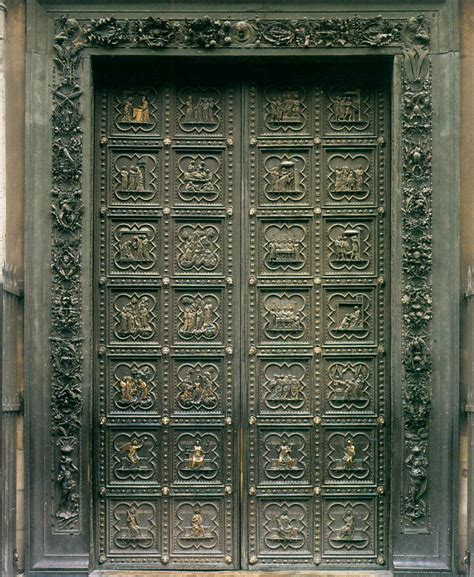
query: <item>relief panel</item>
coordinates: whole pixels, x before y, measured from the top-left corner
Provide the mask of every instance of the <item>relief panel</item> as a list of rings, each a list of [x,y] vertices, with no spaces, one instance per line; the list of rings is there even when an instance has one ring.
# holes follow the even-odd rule
[[[224,382],[226,378],[224,364],[222,359],[204,357],[200,358],[193,357],[193,359],[173,359],[173,380],[174,388],[172,392],[173,404],[173,412],[177,414],[188,415],[196,414],[203,415],[218,413],[223,414],[226,402]]]
[[[280,220],[271,219],[259,220],[259,233],[258,244],[260,248],[258,252],[259,266],[259,273],[263,275],[269,274],[280,275],[285,273],[298,274],[311,274],[312,267],[311,258],[312,253],[311,240],[311,223],[307,220],[298,220],[294,218],[284,218]]]
[[[107,188],[108,201],[111,206],[127,204],[149,204],[158,205],[162,203],[162,190],[160,178],[161,174],[160,163],[162,154],[160,149],[122,148],[114,147],[110,152],[109,180]]]
[[[259,106],[260,118],[259,127],[261,135],[282,136],[280,135],[290,136],[304,134],[308,134],[310,129],[309,117],[311,112],[311,108],[310,97],[304,87],[298,86],[269,86],[261,95]]]
[[[183,87],[177,91],[176,122],[176,134],[205,137],[208,135],[217,136],[222,136],[224,127],[224,93],[219,89],[206,86],[204,87]]]
[[[177,486],[181,484],[201,484],[210,485],[223,484],[224,465],[223,454],[223,449],[226,441],[224,437],[224,429],[211,429],[207,427],[196,425],[193,430],[176,428],[172,432],[172,438],[174,473],[173,484]]]
[[[375,450],[377,443],[375,430],[371,428],[350,428],[346,426],[336,426],[323,428],[323,459],[324,485],[338,485],[375,484],[376,461]]]
[[[291,358],[286,360],[283,356],[274,358],[261,358],[258,363],[257,386],[259,393],[259,413],[263,415],[294,414],[311,414],[311,367],[310,360],[306,358]]]
[[[188,555],[202,563],[208,561],[210,556],[223,555],[222,528],[226,523],[224,499],[220,498],[203,497],[198,499],[176,498],[172,500],[172,532],[174,536],[172,554],[177,555]]]
[[[139,414],[152,416],[161,413],[161,402],[160,395],[162,380],[158,359],[154,358],[109,357],[107,361],[107,400],[109,414],[123,416]]]
[[[116,90],[110,100],[111,111],[109,116],[110,120],[109,130],[111,135],[118,136],[127,136],[132,137],[144,135],[157,136],[160,132],[160,124],[162,112],[162,105],[160,101],[160,96],[155,88],[143,88],[131,87]]]
[[[299,429],[293,428],[291,432],[287,429],[279,429],[260,427],[258,434],[259,455],[258,462],[258,473],[259,485],[263,486],[268,485],[275,486],[282,484],[294,486],[303,484],[308,485],[311,481],[311,470],[310,461],[312,452],[311,433],[309,429]]]
[[[328,206],[341,207],[341,206],[354,208],[358,207],[373,206],[377,204],[376,189],[377,177],[375,149],[363,147],[344,148],[332,146],[323,148],[323,166],[326,173],[326,177],[323,182],[323,205]]]
[[[159,328],[160,311],[159,292],[156,288],[144,289],[123,289],[115,288],[109,290],[108,297],[109,322],[108,327],[109,341],[118,344],[153,344],[159,342]]]
[[[310,292],[306,290],[298,291],[277,289],[278,290],[261,290],[259,294],[260,331],[260,342],[265,344],[282,343],[289,343],[294,344],[307,343],[309,338],[310,318],[311,311]]]
[[[361,413],[375,414],[375,393],[378,388],[377,369],[378,363],[376,356],[342,355],[337,357],[329,356],[324,356],[322,364],[323,389],[324,393],[322,400],[323,412],[327,414],[348,414],[356,416]]]
[[[174,237],[175,252],[174,259],[175,274],[224,274],[224,262],[223,221],[201,218],[195,221],[175,220],[174,225],[175,232]]]
[[[107,451],[109,456],[108,467],[108,483],[112,486],[128,486],[159,485],[159,471],[158,456],[162,450],[156,429],[145,430],[140,428],[133,430],[123,430],[109,429],[108,434],[108,447]]]
[[[109,219],[108,223],[109,233],[109,258],[110,274],[120,275],[147,274],[159,274],[161,270],[159,257],[160,253],[160,234],[159,230],[160,224],[158,220],[153,220],[149,217],[143,220],[122,218]]]
[[[211,203],[221,205],[225,202],[226,186],[224,163],[224,150],[200,150],[195,149],[183,150],[184,149],[175,150],[175,162],[174,166],[175,174],[175,205],[201,204],[206,205]]]
[[[352,87],[348,85],[330,88],[325,94],[325,102],[323,107],[324,113],[324,121],[323,123],[325,135],[336,136],[363,136],[374,135],[375,131],[375,104],[373,91],[366,88],[360,87],[354,84]]]
[[[223,343],[224,338],[223,313],[225,306],[223,289],[203,290],[192,289],[194,290],[176,290],[174,296],[174,342],[178,344],[197,344],[202,345]]]
[[[137,496],[132,499],[112,498],[107,499],[107,519],[110,530],[110,535],[107,545],[107,554],[122,563],[128,562],[132,559],[138,559],[144,557],[155,557],[160,555],[160,551],[158,533],[161,526],[160,500]]]
[[[376,302],[375,290],[370,288],[326,287],[323,291],[323,305],[328,313],[323,325],[324,344],[375,344],[376,332],[375,334],[376,320],[374,313]]]
[[[376,251],[377,241],[376,226],[375,219],[362,216],[357,218],[328,217],[324,219],[323,227],[324,249],[324,263],[323,274],[331,275],[344,274],[359,275],[377,275],[376,262],[377,255]]]
[[[311,556],[312,544],[312,507],[309,499],[303,499],[295,500],[290,498],[282,499],[261,499],[258,504],[258,509],[257,513],[259,521],[258,532],[258,556],[264,560],[268,558],[292,558],[295,565],[300,560]]]
[[[259,165],[259,194],[258,201],[260,205],[265,206],[279,204],[296,204],[307,205],[311,202],[309,194],[310,174],[310,150],[297,148],[287,149],[268,148],[260,150]]]
[[[323,558],[358,558],[363,557],[369,559],[375,555],[376,547],[376,535],[375,528],[377,513],[376,498],[348,496],[341,496],[323,498],[323,517],[326,521],[323,526]]]

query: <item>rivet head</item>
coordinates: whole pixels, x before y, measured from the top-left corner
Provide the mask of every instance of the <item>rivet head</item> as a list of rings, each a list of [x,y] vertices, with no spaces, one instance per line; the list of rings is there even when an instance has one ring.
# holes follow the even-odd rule
[[[377,140],[378,144],[382,146],[386,145],[385,144],[385,138],[381,136],[379,136]]]
[[[106,347],[104,345],[100,345],[102,346],[99,346],[98,350],[98,354],[101,356],[105,355],[106,351]]]
[[[379,346],[377,349],[378,354],[381,356],[383,356],[385,353],[385,348],[383,346]]]
[[[255,496],[257,491],[256,492],[256,487],[254,486],[250,486],[249,489],[249,495],[254,496]]]
[[[319,495],[321,494],[321,487],[317,486],[315,487],[314,488],[314,494]]]
[[[230,555],[226,555],[228,556],[225,556],[225,561],[227,564],[231,564],[232,562],[232,557]]]
[[[162,348],[162,354],[165,355],[165,356],[170,354],[170,348],[165,346],[163,347]]]
[[[321,138],[319,137],[315,137],[313,141],[314,143],[314,144],[318,145],[321,144]]]
[[[167,486],[163,486],[162,489],[162,494],[164,495],[168,495],[170,491],[169,487]]]
[[[257,557],[253,555],[254,556],[250,556],[249,561],[249,563],[253,565],[257,563]]]
[[[380,555],[381,556],[378,556],[376,560],[377,564],[382,565],[386,564],[385,563],[385,559],[384,556]]]
[[[162,282],[163,285],[166,286],[170,284],[170,278],[168,277],[163,277]]]
[[[103,206],[100,209],[100,214],[102,215],[106,215],[108,211],[107,207]]]
[[[382,206],[378,208],[378,210],[379,214],[384,215],[385,213],[385,211],[384,206],[383,208]]]
[[[99,492],[100,496],[105,496],[106,492],[106,488],[104,487],[100,487],[100,488]]]
[[[314,563],[317,565],[321,564],[321,557],[319,555],[314,557]]]
[[[107,280],[108,279],[104,276],[101,276],[99,279],[99,284],[100,286],[104,286],[106,284]]]
[[[226,143],[228,147],[232,147],[234,145],[234,141],[233,138],[229,137],[228,139],[227,137]]]
[[[168,216],[171,214],[171,209],[168,207],[164,207],[163,210],[163,215]]]
[[[164,416],[161,420],[162,425],[166,425],[165,426],[169,424],[170,422],[170,418],[168,416]]]
[[[228,356],[231,356],[233,353],[233,348],[229,346],[230,347],[226,347],[225,351]]]
[[[229,276],[230,277],[226,277],[226,283],[229,287],[230,286],[233,284],[233,278]]]
[[[252,416],[249,417],[249,424],[251,425],[255,425],[257,421],[256,417],[252,415]]]
[[[383,426],[385,424],[385,420],[383,416],[379,416],[377,419],[377,423],[381,426]]]
[[[161,558],[162,565],[163,564],[168,564],[169,562],[169,556],[167,555],[163,555]]]
[[[102,415],[103,416],[100,416],[99,423],[102,427],[103,426],[106,424],[107,420],[106,416]]]
[[[226,495],[231,495],[232,493],[232,487],[230,485],[226,485],[224,490]]]
[[[257,282],[257,280],[255,276],[251,276],[249,279],[249,283],[251,286],[255,286]]]
[[[252,217],[256,215],[257,213],[257,211],[255,207],[253,207],[249,209],[249,213]]]
[[[319,355],[320,355],[322,351],[321,347],[314,347],[313,352],[314,350],[314,354]]]
[[[251,346],[249,349],[249,355],[252,356],[256,355],[257,351],[256,347],[255,346]]]
[[[315,277],[313,280],[314,284],[316,285],[320,285],[322,283],[322,279],[319,277]]]
[[[319,207],[315,207],[313,211],[315,215],[321,215],[322,213],[322,209]]]
[[[229,426],[232,425],[232,417],[228,416],[225,419],[225,424]]]
[[[377,492],[379,495],[383,495],[384,493],[384,487],[382,486],[378,486],[377,488]]]
[[[379,276],[377,279],[378,284],[381,286],[383,286],[385,284],[385,280],[383,276]]]
[[[104,563],[106,562],[106,556],[102,554],[99,557],[99,563],[103,564]]]
[[[228,208],[226,212],[226,213],[228,217],[232,217],[233,215],[233,210],[232,208]]]
[[[163,143],[165,146],[169,146],[173,143],[172,142],[171,138],[167,137],[165,139],[164,137]]]
[[[103,147],[104,146],[108,143],[108,138],[106,136],[102,136],[100,139],[100,143]]]
[[[316,425],[320,425],[322,421],[322,420],[320,416],[315,416],[313,419],[314,424]]]
[[[250,146],[255,147],[257,144],[257,139],[255,138],[251,138],[250,141]]]

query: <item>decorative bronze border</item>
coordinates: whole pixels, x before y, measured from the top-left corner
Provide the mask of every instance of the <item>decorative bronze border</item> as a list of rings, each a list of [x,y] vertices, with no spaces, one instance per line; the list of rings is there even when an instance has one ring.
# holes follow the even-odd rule
[[[167,47],[214,49],[322,48],[389,47],[404,55],[402,78],[402,283],[402,336],[404,467],[401,510],[401,531],[406,532],[429,533],[428,480],[428,449],[432,369],[430,335],[430,323],[432,316],[432,141],[431,72],[429,48],[430,42],[429,28],[424,15],[404,19],[368,18],[329,18],[289,20],[256,19],[241,21],[219,21],[206,16],[192,20],[165,19],[150,17],[143,19],[120,19],[109,17],[93,20],[78,20],[64,15],[57,19],[54,41],[52,180],[52,299],[51,303],[52,431],[54,441],[52,505],[55,533],[81,533],[80,461],[83,365],[82,340],[81,240],[83,204],[82,195],[82,116],[80,76],[81,52],[87,47],[160,49]]]

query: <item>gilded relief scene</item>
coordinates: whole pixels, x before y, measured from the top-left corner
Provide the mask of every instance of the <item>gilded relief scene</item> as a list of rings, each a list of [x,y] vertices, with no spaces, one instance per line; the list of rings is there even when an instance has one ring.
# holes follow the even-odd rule
[[[299,155],[283,155],[279,156],[275,155],[270,155],[265,157],[264,164],[265,169],[264,180],[264,189],[267,200],[300,200],[305,196],[306,188],[305,184],[306,178],[304,172],[306,165],[306,161],[304,157]]]
[[[190,132],[194,131],[199,132],[212,132],[217,129],[220,123],[220,105],[221,95],[218,90],[210,88],[200,88],[190,89],[182,89],[179,94],[179,109],[180,113],[179,120],[179,125],[182,130],[186,132]]]
[[[306,254],[305,254],[307,230],[304,225],[296,224],[275,224],[277,223],[264,226],[263,232],[265,244],[265,255],[264,259],[265,267],[270,270],[285,270],[289,269],[297,271],[303,268],[306,263]]]
[[[178,335],[184,339],[215,339],[218,335],[220,331],[219,324],[219,300],[217,296],[213,295],[190,294],[181,296],[178,301],[178,308],[179,312],[178,319],[179,323],[178,328]]]
[[[115,505],[112,512],[113,517],[112,524],[114,530],[113,535],[113,543],[118,550],[150,549],[155,544],[156,516],[156,511],[152,503],[137,502],[120,502]]]
[[[304,94],[302,89],[268,89],[265,95],[266,100],[265,107],[265,124],[266,128],[273,131],[278,130],[300,130],[304,125],[306,121],[306,106],[304,102]]]
[[[372,154],[350,153],[341,152],[328,155],[328,192],[331,198],[336,201],[364,201],[368,199],[373,187],[371,164]]]
[[[155,299],[149,294],[142,295],[136,294],[129,295],[122,294],[115,296],[114,303],[114,317],[116,321],[114,327],[114,334],[117,339],[142,339],[146,340],[152,338],[155,333]]]
[[[221,178],[220,174],[221,166],[221,161],[219,156],[198,154],[199,155],[184,155],[179,158],[178,163],[178,194],[182,200],[197,200],[212,201],[219,197],[221,190]]]
[[[183,410],[211,410],[216,408],[220,400],[218,392],[219,388],[218,380],[219,376],[219,369],[215,364],[209,363],[182,363],[177,370],[177,389],[176,400],[179,407]]]
[[[276,552],[280,549],[300,549],[304,547],[306,543],[307,519],[307,512],[305,507],[301,504],[293,504],[283,502],[279,503],[270,503],[265,506],[263,512],[263,523],[265,532],[264,543],[267,548]]]

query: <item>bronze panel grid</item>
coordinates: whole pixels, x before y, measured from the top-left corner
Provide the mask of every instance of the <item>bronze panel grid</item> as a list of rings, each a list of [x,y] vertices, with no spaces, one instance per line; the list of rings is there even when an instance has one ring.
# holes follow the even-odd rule
[[[387,166],[387,101],[384,89],[365,85],[355,76],[342,85],[312,84],[294,77],[289,84],[249,82],[241,86],[186,82],[110,87],[100,92],[100,142],[98,174],[100,193],[97,224],[98,338],[98,513],[99,561],[103,564],[197,569],[286,566],[305,568],[386,565],[387,473],[385,427],[386,394],[385,390],[386,224],[389,210]]]

